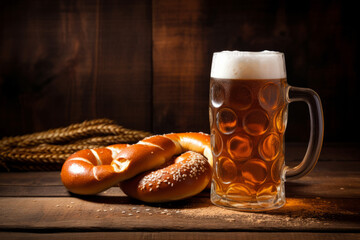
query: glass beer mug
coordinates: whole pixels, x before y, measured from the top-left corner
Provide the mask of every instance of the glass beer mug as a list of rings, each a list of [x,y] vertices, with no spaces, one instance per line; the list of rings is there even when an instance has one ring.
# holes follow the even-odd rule
[[[323,138],[323,116],[320,98],[312,89],[294,87],[287,85],[284,54],[280,52],[269,51],[255,52],[224,51],[214,53],[212,61],[210,87],[209,113],[211,136],[211,146],[214,163],[214,169],[211,188],[211,201],[216,205],[241,210],[257,211],[275,209],[285,205],[285,194],[284,183],[285,179],[292,179],[301,177],[310,172],[315,165],[320,154]],[[310,139],[305,157],[300,164],[294,167],[285,166],[284,157],[284,135],[287,123],[288,104],[294,101],[304,101],[309,105],[311,128]]]

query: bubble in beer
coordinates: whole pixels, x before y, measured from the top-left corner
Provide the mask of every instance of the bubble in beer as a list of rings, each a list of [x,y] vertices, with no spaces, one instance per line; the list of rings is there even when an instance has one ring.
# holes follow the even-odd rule
[[[262,135],[268,128],[269,124],[269,120],[268,116],[264,111],[260,110],[253,110],[246,115],[243,120],[243,124],[245,131],[251,135],[258,136],[258,135]]]
[[[237,168],[234,162],[230,159],[226,157],[223,157],[219,159],[219,166],[217,167],[219,180],[220,178],[223,183],[229,183],[234,180],[237,176]]]
[[[232,158],[237,160],[241,159],[245,159],[251,156],[252,151],[253,147],[251,139],[245,135],[240,135],[242,136],[235,136],[231,138],[228,142],[227,146],[228,148],[228,152]]]
[[[265,163],[260,159],[252,159],[246,162],[245,162],[242,168],[242,175],[245,181],[249,183],[250,184],[261,184],[266,180],[267,172],[267,168]]]
[[[211,143],[211,145],[212,151],[215,156],[220,156],[218,155],[222,152],[223,146],[222,140],[220,135],[214,130],[211,133],[211,139],[210,137]]]
[[[263,185],[258,189],[256,196],[258,203],[263,204],[272,204],[276,199],[278,191],[276,185],[272,183],[268,183]]]
[[[229,199],[236,201],[251,201],[252,199],[251,191],[249,189],[246,185],[239,183],[234,183],[230,185],[229,186],[226,192],[226,197]]]
[[[223,108],[218,112],[216,120],[218,128],[222,133],[226,134],[230,134],[234,132],[237,126],[237,117],[234,111],[228,108]]]
[[[259,101],[261,106],[265,109],[274,109],[277,107],[279,98],[280,96],[280,87],[277,85],[273,83],[270,83],[261,88],[261,89],[259,92]]]
[[[280,140],[277,134],[275,133],[271,133],[264,138],[262,142],[259,146],[259,151],[261,156],[266,160],[271,160],[275,159],[278,155],[281,149]]]
[[[211,88],[210,95],[211,93],[211,97],[210,97],[212,105],[217,108],[221,106],[223,104],[225,97],[225,91],[223,87],[220,83],[214,83]]]
[[[230,102],[236,103],[236,105],[235,105],[238,110],[245,110],[249,108],[251,106],[252,102],[252,95],[250,89],[245,86],[240,86],[242,87],[230,88],[230,92],[229,96]]]

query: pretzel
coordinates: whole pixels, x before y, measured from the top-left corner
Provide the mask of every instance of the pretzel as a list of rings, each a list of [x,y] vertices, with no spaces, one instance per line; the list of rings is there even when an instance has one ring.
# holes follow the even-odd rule
[[[61,172],[61,178],[64,185],[70,192],[87,195],[101,192],[119,183],[134,177],[139,174],[150,170],[157,169],[175,156],[188,151],[192,151],[203,155],[207,158],[208,170],[204,171],[204,175],[210,176],[212,161],[212,156],[210,146],[210,139],[209,135],[202,133],[171,133],[173,134],[157,135],[146,138],[133,145],[119,144],[109,146],[105,148],[89,149],[79,151],[69,156],[63,165]],[[199,192],[203,190],[203,183],[207,181],[206,185],[209,181],[209,177],[201,177],[197,176],[201,186],[198,189],[202,188]],[[188,164],[188,161],[181,160],[177,160],[175,165]],[[179,197],[189,195],[186,193],[181,193]],[[198,161],[191,160],[193,164]],[[183,158],[191,157],[186,155]]]
[[[165,165],[156,170],[143,173],[133,178],[124,181],[119,184],[123,192],[129,196],[145,202],[165,202],[178,200],[195,195],[202,191],[207,186],[210,181],[211,175],[211,168],[206,158],[201,154],[190,151],[184,153],[172,161],[167,162]]]

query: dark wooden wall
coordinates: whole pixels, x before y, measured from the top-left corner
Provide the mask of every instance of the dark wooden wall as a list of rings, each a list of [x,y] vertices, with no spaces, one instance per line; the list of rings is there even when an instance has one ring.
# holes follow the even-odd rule
[[[184,131],[208,131],[208,92],[212,52],[226,49],[251,50],[276,50],[285,52],[289,85],[314,88],[322,98],[325,117],[325,140],[336,142],[359,141],[359,129],[356,117],[360,102],[357,97],[359,85],[359,29],[356,21],[358,13],[354,1],[274,1],[260,0],[252,1],[224,0],[220,1],[192,0],[169,1],[165,0],[88,0],[30,1],[1,1],[0,9],[0,137],[34,132],[62,126],[88,119],[107,117],[126,127],[158,133]],[[290,141],[307,141],[309,128],[306,104],[294,103],[289,108],[289,122],[286,139]]]

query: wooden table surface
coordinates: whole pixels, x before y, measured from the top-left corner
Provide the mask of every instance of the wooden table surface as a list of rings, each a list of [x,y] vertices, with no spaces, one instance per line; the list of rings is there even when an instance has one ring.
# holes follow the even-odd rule
[[[300,179],[286,182],[287,205],[280,209],[258,213],[232,211],[217,207],[211,204],[208,191],[203,192],[195,197],[178,202],[159,204],[147,204],[128,198],[119,188],[114,187],[96,196],[78,196],[70,194],[62,185],[59,172],[0,172],[0,239],[134,239],[280,239],[360,239],[360,156],[358,147],[338,147],[334,145],[325,148],[315,169],[308,175]],[[296,147],[291,150],[290,158],[297,153]]]

